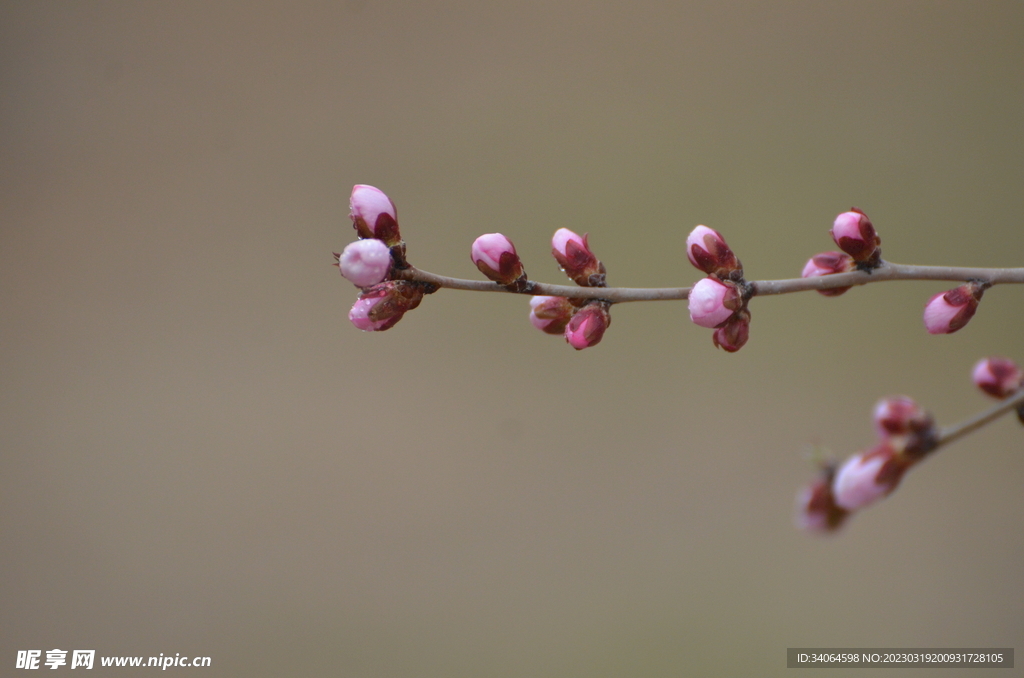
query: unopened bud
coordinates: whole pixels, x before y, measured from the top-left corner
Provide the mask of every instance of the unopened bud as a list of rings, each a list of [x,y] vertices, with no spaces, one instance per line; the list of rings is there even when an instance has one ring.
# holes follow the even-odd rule
[[[798,528],[812,533],[823,534],[835,531],[843,524],[849,515],[849,511],[836,504],[832,488],[834,469],[827,468],[819,479],[801,490],[797,496],[795,522]]]
[[[802,278],[817,277],[852,271],[855,267],[855,263],[850,255],[840,252],[830,251],[817,254],[808,260],[802,272]],[[848,291],[851,287],[842,287],[816,291],[823,296],[838,296]]]
[[[581,236],[566,228],[562,228],[557,230],[552,239],[552,253],[560,266],[567,276],[581,286],[588,287],[605,287],[606,270],[603,263],[599,261],[589,248],[587,235]]]
[[[697,325],[708,328],[716,328],[731,317],[743,305],[741,293],[738,286],[730,281],[721,281],[715,278],[708,277],[697,282],[690,291],[688,298],[688,304],[691,320]]]
[[[715,346],[729,352],[736,352],[747,343],[749,336],[750,314],[748,310],[744,309],[737,312],[720,327],[716,329],[713,335],[713,342]]]
[[[372,297],[366,298],[360,297],[354,304],[349,313],[349,321],[357,328],[364,331],[380,331],[387,330],[399,321],[404,314],[398,313],[377,321],[372,319],[375,307],[383,303],[383,299],[379,297]]]
[[[474,242],[471,249],[471,258],[479,270],[488,278],[504,286],[512,286],[526,280],[525,272],[512,242],[506,237],[499,233],[481,235]]]
[[[417,307],[421,301],[425,292],[424,287],[417,283],[405,281],[387,281],[365,289],[349,312],[349,319],[357,328],[366,331],[380,331],[387,330],[399,321],[404,313]]]
[[[934,427],[934,421],[931,415],[912,399],[906,396],[893,396],[881,399],[876,405],[873,414],[873,420],[878,437],[883,440],[893,437],[924,433]]]
[[[350,215],[355,229],[360,238],[375,238],[380,240],[390,247],[401,244],[401,239],[397,219],[397,211],[391,200],[381,191],[374,187],[366,185],[357,185],[353,187],[350,199]]]
[[[881,241],[870,220],[863,212],[853,207],[850,211],[838,215],[831,230],[833,239],[839,247],[853,258],[855,262],[870,268],[874,268],[879,264],[881,255],[880,245]]]
[[[376,239],[364,239],[348,244],[340,255],[336,255],[341,275],[358,287],[367,287],[377,284],[386,278],[391,268],[392,261],[390,253],[390,248],[381,241]]]
[[[530,321],[533,326],[546,333],[555,335],[563,334],[568,323],[576,309],[566,298],[553,296],[538,296],[531,297],[530,304],[531,308]]]
[[[610,315],[607,302],[596,301],[589,303],[578,310],[568,322],[564,334],[567,342],[577,350],[581,350],[595,345],[600,342],[607,328],[610,324]]]
[[[741,280],[743,275],[741,263],[718,232],[703,225],[697,225],[686,239],[687,256],[692,265],[708,274],[723,279]]]
[[[888,442],[882,442],[869,451],[852,456],[838,469],[833,485],[836,505],[849,511],[858,510],[890,494],[898,485],[909,465]]]
[[[1012,360],[998,357],[988,357],[978,362],[971,373],[975,385],[988,395],[998,399],[1004,399],[1016,392],[1024,385],[1024,375],[1020,369]]]
[[[946,292],[937,294],[930,299],[925,308],[923,318],[927,331],[932,334],[946,334],[956,332],[967,324],[975,313],[984,291],[985,285],[981,283],[969,282]]]

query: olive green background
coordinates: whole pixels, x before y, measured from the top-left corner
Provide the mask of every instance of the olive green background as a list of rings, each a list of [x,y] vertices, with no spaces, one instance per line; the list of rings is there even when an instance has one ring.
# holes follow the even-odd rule
[[[983,266],[1024,266],[1024,5],[1018,2],[396,2],[355,1],[312,3],[0,2],[0,665],[8,676],[18,649],[95,649],[98,655],[210,655],[202,676],[432,677],[785,675],[786,647],[1023,647],[1024,429],[1007,418],[942,451],[832,539],[812,538],[792,528],[793,496],[813,475],[805,450],[821,444],[842,457],[873,442],[869,411],[881,395],[909,393],[948,425],[989,405],[968,379],[974,361],[992,353],[1024,361],[1022,289],[993,287],[970,325],[955,336],[928,336],[919,317],[927,298],[950,285],[912,281],[869,286],[832,300],[810,293],[753,300],[750,344],[734,356],[717,350],[679,302],[617,305],[602,345],[579,353],[528,325],[526,298],[441,290],[385,334],[359,333],[346,318],[357,291],[332,269],[332,255],[355,237],[346,213],[352,184],[375,184],[394,199],[412,263],[435,272],[479,279],[468,252],[476,235],[500,230],[514,241],[533,279],[564,282],[548,250],[555,228],[587,232],[614,286],[686,286],[701,277],[685,260],[684,237],[699,222],[722,231],[752,279],[796,277],[810,254],[833,248],[827,232],[835,215],[855,204],[871,216],[892,262]]]

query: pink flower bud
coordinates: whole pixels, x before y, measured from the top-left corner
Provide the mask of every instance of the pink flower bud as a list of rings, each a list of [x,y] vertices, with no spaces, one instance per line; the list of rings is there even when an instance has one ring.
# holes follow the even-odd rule
[[[381,191],[374,187],[366,185],[357,185],[353,187],[350,199],[350,217],[360,238],[375,238],[380,240],[390,247],[400,244],[401,240],[397,219],[397,211],[391,200]]]
[[[350,321],[359,329],[366,331],[384,331],[395,325],[406,312],[417,307],[426,291],[422,285],[406,281],[387,281],[368,288],[360,295],[349,314]]]
[[[589,249],[587,235],[581,236],[564,227],[557,230],[552,239],[552,253],[563,271],[580,286],[589,287],[604,287],[606,270],[604,266]]]
[[[880,247],[880,240],[870,220],[863,212],[853,207],[850,211],[838,215],[831,230],[833,239],[839,247],[857,262],[873,267],[877,266],[880,261],[881,252]]]
[[[736,352],[747,343],[749,336],[750,313],[746,310],[739,310],[723,326],[716,329],[713,335],[713,341],[715,346],[729,352]]]
[[[710,275],[714,275],[721,279],[741,279],[743,274],[742,267],[739,261],[718,232],[703,225],[697,225],[686,239],[687,256],[692,265]]]
[[[471,249],[471,258],[479,270],[488,278],[502,285],[511,285],[520,280],[525,280],[525,272],[514,246],[508,238],[499,233],[481,235],[474,242]]]
[[[577,350],[581,350],[595,345],[600,342],[607,328],[610,324],[610,316],[606,302],[591,302],[578,310],[571,318],[565,329],[565,337],[567,342]]]
[[[564,333],[566,326],[576,309],[566,298],[551,296],[533,296],[530,301],[531,310],[530,315],[530,324],[546,333],[555,335]]]
[[[855,263],[850,255],[840,252],[829,251],[817,254],[807,262],[802,272],[802,278],[816,277],[852,271],[855,267]],[[851,287],[843,287],[824,290],[817,290],[822,296],[838,296],[848,291]]]
[[[1024,385],[1024,375],[1020,369],[1012,360],[998,357],[989,357],[978,362],[973,369],[972,376],[975,385],[987,394],[995,398],[1002,399],[1009,397]]]
[[[742,305],[741,293],[734,283],[728,281],[722,282],[714,278],[708,277],[697,282],[691,290],[688,297],[688,302],[690,317],[693,322],[701,327],[716,328],[730,318]]]
[[[797,496],[795,522],[798,528],[809,532],[821,534],[835,531],[843,524],[849,515],[849,511],[836,505],[832,490],[833,470],[827,470],[823,476],[799,492]]]
[[[984,290],[984,284],[970,282],[946,292],[937,294],[930,299],[925,308],[923,318],[927,331],[932,334],[940,334],[953,333],[965,326],[975,313]]]
[[[873,414],[873,419],[876,431],[881,440],[886,440],[892,437],[923,433],[934,427],[934,421],[930,414],[922,408],[913,400],[906,396],[893,396],[881,399],[876,405]]]
[[[836,505],[851,512],[860,509],[886,496],[896,488],[908,466],[907,462],[899,456],[893,447],[887,442],[882,442],[870,451],[852,456],[837,471],[833,486]]]
[[[349,321],[357,328],[364,331],[382,331],[390,328],[400,320],[403,314],[397,314],[382,320],[371,320],[371,314],[373,313],[374,307],[383,302],[381,297],[365,298],[359,297],[349,312]]]
[[[337,258],[340,269],[341,275],[358,287],[368,287],[383,281],[390,271],[392,261],[389,248],[382,241],[374,239],[364,239],[349,244]]]

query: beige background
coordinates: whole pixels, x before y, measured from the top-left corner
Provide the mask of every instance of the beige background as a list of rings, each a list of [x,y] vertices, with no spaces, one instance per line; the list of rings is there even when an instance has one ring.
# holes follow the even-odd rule
[[[17,649],[96,649],[99,655],[210,655],[215,665],[202,676],[784,676],[786,646],[1017,646],[1024,635],[1023,429],[1008,418],[952,447],[913,472],[894,496],[858,516],[837,539],[811,539],[791,527],[792,497],[812,474],[802,452],[816,442],[844,455],[872,443],[869,411],[880,395],[910,393],[949,424],[989,405],[968,381],[974,360],[993,353],[1024,360],[1022,289],[995,287],[968,328],[950,337],[927,336],[919,313],[941,283],[898,283],[862,288],[836,300],[809,294],[754,300],[750,344],[735,356],[716,351],[681,303],[619,305],[602,345],[580,353],[528,326],[526,299],[442,290],[386,334],[360,334],[346,319],[356,291],[329,264],[352,236],[347,201],[353,183],[379,185],[396,203],[412,263],[432,271],[479,278],[467,255],[474,236],[499,229],[513,239],[534,279],[563,282],[547,248],[556,227],[588,231],[613,285],[672,286],[696,281],[681,244],[697,222],[723,231],[752,279],[795,277],[810,254],[832,248],[827,231],[835,214],[857,204],[873,217],[888,259],[907,263],[1024,266],[1024,5],[1018,2],[437,2],[352,1],[339,3],[0,2],[0,396],[0,666],[12,672]]]

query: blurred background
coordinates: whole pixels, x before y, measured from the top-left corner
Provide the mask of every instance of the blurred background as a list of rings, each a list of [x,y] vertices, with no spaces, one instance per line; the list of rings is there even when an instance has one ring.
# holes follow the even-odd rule
[[[375,184],[394,200],[412,264],[437,273],[480,279],[468,255],[475,236],[499,230],[514,240],[531,278],[563,283],[548,244],[559,226],[587,233],[614,286],[680,286],[700,279],[683,254],[684,237],[698,222],[722,231],[752,279],[796,278],[809,255],[834,248],[827,232],[835,215],[855,204],[873,218],[887,259],[906,264],[1024,266],[1024,5],[1018,2],[441,2],[348,1],[315,3],[0,2],[0,581],[0,663],[8,673],[20,649],[91,649],[104,655],[208,655],[204,676],[576,676],[785,675],[786,647],[1013,647],[1024,636],[1023,429],[1009,417],[949,447],[912,472],[893,496],[856,516],[841,534],[821,540],[793,528],[793,497],[815,474],[804,453],[817,444],[842,457],[874,442],[869,412],[880,396],[908,393],[949,425],[990,405],[969,382],[974,361],[989,354],[1024,360],[1022,289],[993,287],[969,327],[949,337],[925,334],[920,311],[944,283],[904,282],[858,288],[836,300],[809,293],[753,300],[750,344],[734,356],[717,350],[679,302],[616,305],[602,345],[580,352],[530,327],[526,298],[441,290],[386,333],[359,333],[346,318],[357,291],[330,264],[354,235],[347,213],[352,184]]]

